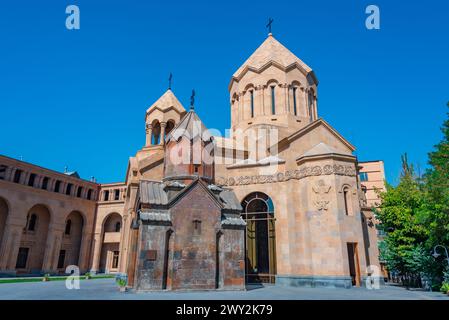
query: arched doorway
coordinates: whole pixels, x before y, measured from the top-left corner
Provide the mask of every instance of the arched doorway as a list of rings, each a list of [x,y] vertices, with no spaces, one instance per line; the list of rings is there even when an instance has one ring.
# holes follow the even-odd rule
[[[103,240],[100,259],[100,272],[109,273],[118,272],[119,270],[120,241],[122,224],[122,218],[120,214],[116,213],[111,213],[105,218],[103,226]]]
[[[9,210],[7,203],[4,199],[0,198],[0,249],[3,239],[3,235],[4,235],[7,218]]]
[[[246,281],[250,283],[258,282],[271,283],[275,283],[276,267],[275,228],[274,206],[270,196],[260,192],[255,192],[248,195],[242,202],[243,211],[242,218],[247,222],[246,231]]]
[[[77,211],[73,211],[66,218],[62,244],[59,254],[57,266],[58,271],[65,272],[65,268],[70,265],[75,265],[79,266],[79,261],[83,230],[84,223],[84,219],[81,213]]]
[[[47,238],[51,216],[47,207],[39,204],[34,206],[28,211],[26,224],[24,228],[20,243],[20,245],[16,262],[16,269],[17,273],[40,274],[43,269],[43,265],[46,247]]]

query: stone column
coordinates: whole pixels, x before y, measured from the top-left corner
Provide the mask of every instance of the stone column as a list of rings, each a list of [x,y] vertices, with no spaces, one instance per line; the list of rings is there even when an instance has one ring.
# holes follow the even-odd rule
[[[59,252],[61,247],[63,234],[63,227],[60,226],[50,225],[48,234],[46,244],[42,269],[45,272],[51,273],[56,272],[57,268],[57,261],[59,256]]]
[[[78,264],[79,268],[82,273],[86,272],[88,268],[88,259],[89,255],[88,255],[90,247],[91,240],[91,236],[88,232],[83,230],[82,235],[81,244],[79,254]]]
[[[93,257],[92,261],[91,272],[94,274],[98,272],[99,272],[99,268],[101,256],[102,242],[102,234],[101,232],[99,233],[95,233],[94,238],[94,246]]]
[[[145,146],[148,147],[152,145],[152,125],[150,124],[146,124],[146,141]]]
[[[2,243],[0,245],[0,272],[14,272],[15,268],[18,251],[20,246],[21,236],[23,231],[24,225],[12,224],[8,222],[5,227]]]
[[[162,122],[160,123],[161,129],[160,136],[160,140],[159,144],[162,145],[166,144],[165,143],[165,131],[167,123],[166,122]]]

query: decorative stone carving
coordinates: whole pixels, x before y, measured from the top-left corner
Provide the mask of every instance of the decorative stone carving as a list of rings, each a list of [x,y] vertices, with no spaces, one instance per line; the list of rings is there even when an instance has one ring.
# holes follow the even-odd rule
[[[319,180],[316,185],[312,187],[312,189],[316,195],[316,199],[314,202],[314,204],[319,211],[326,210],[327,212],[330,201],[328,195],[331,188],[331,186],[325,184],[324,180]]]
[[[305,167],[295,170],[290,170],[270,175],[263,175],[243,176],[231,177],[227,178],[223,177],[217,177],[216,180],[217,184],[221,186],[230,186],[243,185],[260,184],[280,182],[287,181],[293,179],[300,180],[307,177],[312,176],[333,175],[331,174],[354,177],[356,173],[354,166],[334,165],[326,165],[322,166]]]

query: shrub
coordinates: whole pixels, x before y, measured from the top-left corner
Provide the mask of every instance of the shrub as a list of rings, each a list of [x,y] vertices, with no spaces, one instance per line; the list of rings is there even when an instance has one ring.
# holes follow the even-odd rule
[[[447,294],[445,293],[449,293],[449,282],[444,282],[441,287],[440,290],[441,292]]]

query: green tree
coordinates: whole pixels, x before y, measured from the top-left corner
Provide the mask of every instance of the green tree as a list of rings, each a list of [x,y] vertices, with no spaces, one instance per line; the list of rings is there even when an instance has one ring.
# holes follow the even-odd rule
[[[430,254],[433,247],[438,244],[449,246],[449,116],[442,126],[443,138],[441,142],[435,146],[434,151],[429,153],[429,168],[423,177],[417,177],[414,172],[413,166],[408,163],[407,155],[402,156],[402,171],[399,184],[395,187],[387,184],[387,192],[381,193],[382,205],[375,213],[381,222],[380,226],[387,234],[383,242],[379,245],[381,260],[385,261],[389,270],[397,272],[405,284],[418,283],[417,279],[425,276],[431,279],[434,285],[439,285],[448,275],[447,262],[441,259],[436,261]]]

